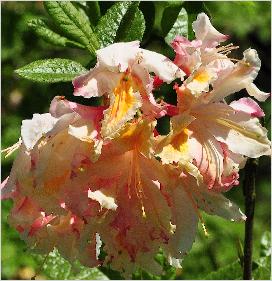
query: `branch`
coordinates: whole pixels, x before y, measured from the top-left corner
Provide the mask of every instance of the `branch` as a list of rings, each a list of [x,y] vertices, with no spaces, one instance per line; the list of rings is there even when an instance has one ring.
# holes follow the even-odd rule
[[[245,170],[245,178],[244,180],[243,191],[245,199],[245,212],[247,219],[245,225],[244,253],[244,259],[243,266],[244,264],[243,279],[246,280],[252,280],[252,265],[253,243],[253,223],[254,219],[255,199],[256,194],[255,193],[255,186],[256,174],[258,163],[258,159],[249,159],[246,165]]]

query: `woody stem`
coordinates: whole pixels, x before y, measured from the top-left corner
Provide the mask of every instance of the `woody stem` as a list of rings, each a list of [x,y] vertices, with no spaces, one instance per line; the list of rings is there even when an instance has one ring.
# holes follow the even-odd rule
[[[243,191],[245,199],[245,213],[247,218],[246,220],[245,227],[244,250],[243,274],[243,280],[252,280],[252,265],[253,243],[253,223],[254,219],[255,199],[256,194],[255,193],[255,187],[256,175],[258,163],[258,159],[249,159],[246,165],[245,170],[245,176],[243,188]]]

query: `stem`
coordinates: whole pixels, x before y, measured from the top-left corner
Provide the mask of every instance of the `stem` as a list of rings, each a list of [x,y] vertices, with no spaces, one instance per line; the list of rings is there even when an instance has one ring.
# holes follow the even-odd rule
[[[254,218],[255,198],[256,194],[255,193],[255,186],[256,174],[258,163],[258,159],[249,159],[246,165],[245,170],[245,176],[243,190],[244,195],[245,199],[245,212],[247,219],[246,218],[245,228],[244,251],[244,261],[243,266],[244,264],[243,280],[252,280],[252,265],[253,243],[253,224]]]

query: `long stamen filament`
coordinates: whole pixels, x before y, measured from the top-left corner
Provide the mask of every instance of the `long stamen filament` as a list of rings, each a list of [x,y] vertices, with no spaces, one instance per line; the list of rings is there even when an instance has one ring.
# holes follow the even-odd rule
[[[8,153],[5,156],[6,159],[9,156],[15,151],[19,148],[22,143],[22,139],[20,137],[18,141],[19,142],[17,142],[11,146],[5,149],[1,150],[1,153]]]

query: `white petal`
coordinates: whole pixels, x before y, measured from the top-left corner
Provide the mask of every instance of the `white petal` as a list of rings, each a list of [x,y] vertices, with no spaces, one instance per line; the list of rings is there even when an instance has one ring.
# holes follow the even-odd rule
[[[73,136],[81,140],[86,141],[90,141],[94,139],[97,135],[98,134],[96,130],[92,130],[94,129],[89,127],[91,126],[85,125],[76,127],[78,126],[75,126],[69,125],[68,133]]]
[[[97,261],[100,254],[100,250],[102,246],[102,242],[100,238],[100,236],[97,232],[96,235],[96,257]]]
[[[96,50],[97,58],[97,59],[99,67],[103,67],[111,71],[116,72],[123,72],[127,70],[128,66],[135,62],[134,61],[136,56],[136,55],[139,51],[139,41],[132,41],[134,42],[129,42],[123,43],[125,42],[116,43],[104,48],[97,51]]]
[[[201,117],[207,130],[218,140],[228,145],[229,150],[233,152],[254,158],[258,157],[262,155],[267,155],[271,154],[270,142],[267,137],[267,132],[266,128],[262,127],[258,119],[253,117],[247,113],[240,111],[234,111],[230,106],[220,103],[215,103],[202,106],[202,109],[198,108],[198,115],[202,111]]]
[[[183,80],[185,73],[174,64],[171,60],[164,56],[158,53],[147,50],[141,49],[141,53],[138,54],[139,58],[139,62],[145,67],[147,68],[149,72],[154,72],[159,78],[168,83],[169,83],[176,79],[177,78],[181,78],[179,79]]]
[[[229,37],[217,31],[212,25],[208,17],[205,13],[202,13],[197,16],[197,20],[193,22],[192,26],[195,33],[197,39],[202,40],[203,44],[203,46],[211,48],[215,47],[220,43],[218,42],[223,42],[227,40],[228,38]]]
[[[75,78],[73,81],[74,91],[74,96],[82,96],[86,98],[103,96],[102,95],[111,93],[116,86],[120,78],[120,74],[112,72],[106,69],[105,69],[98,66],[87,73]]]
[[[246,89],[249,95],[254,97],[255,98],[259,101],[263,102],[264,101],[269,97],[272,95],[270,93],[266,93],[258,89],[256,85],[252,83],[251,83],[246,86]]]
[[[24,120],[22,121],[21,132],[23,142],[25,145],[27,149],[32,149],[41,137],[44,135],[52,129],[56,123],[58,119],[54,117],[52,117],[50,113],[46,113],[44,114],[34,114],[32,119],[30,120]]]
[[[229,220],[234,221],[242,221],[246,220],[246,217],[237,205],[219,193],[208,190],[205,190],[205,188],[197,187],[195,187],[195,191],[196,192],[192,191],[192,196],[193,196],[195,200],[197,205],[207,213],[209,214],[216,215]]]
[[[171,190],[171,197],[173,201],[172,208],[172,216],[171,223],[176,226],[174,233],[171,237],[167,246],[163,246],[171,257],[172,262],[184,256],[190,250],[195,239],[197,229],[198,221],[198,217],[194,208],[188,196],[181,186],[178,187]]]
[[[258,92],[250,85],[254,80],[258,74],[260,67],[261,63],[256,50],[252,49],[248,49],[243,53],[244,57],[242,61],[236,64],[232,71],[226,70],[227,71],[222,71],[213,85],[213,89],[210,93],[208,97],[208,101],[220,101],[229,95],[239,91],[245,88],[249,88],[249,92],[251,89],[253,96],[256,92],[257,97],[258,96]],[[259,93],[261,97],[266,94],[263,93]]]
[[[114,198],[106,195],[102,192],[99,190],[97,190],[93,192],[90,190],[88,190],[88,198],[89,198],[98,202],[101,206],[101,208],[105,208],[111,210],[116,210],[118,206],[117,205],[115,202]]]

